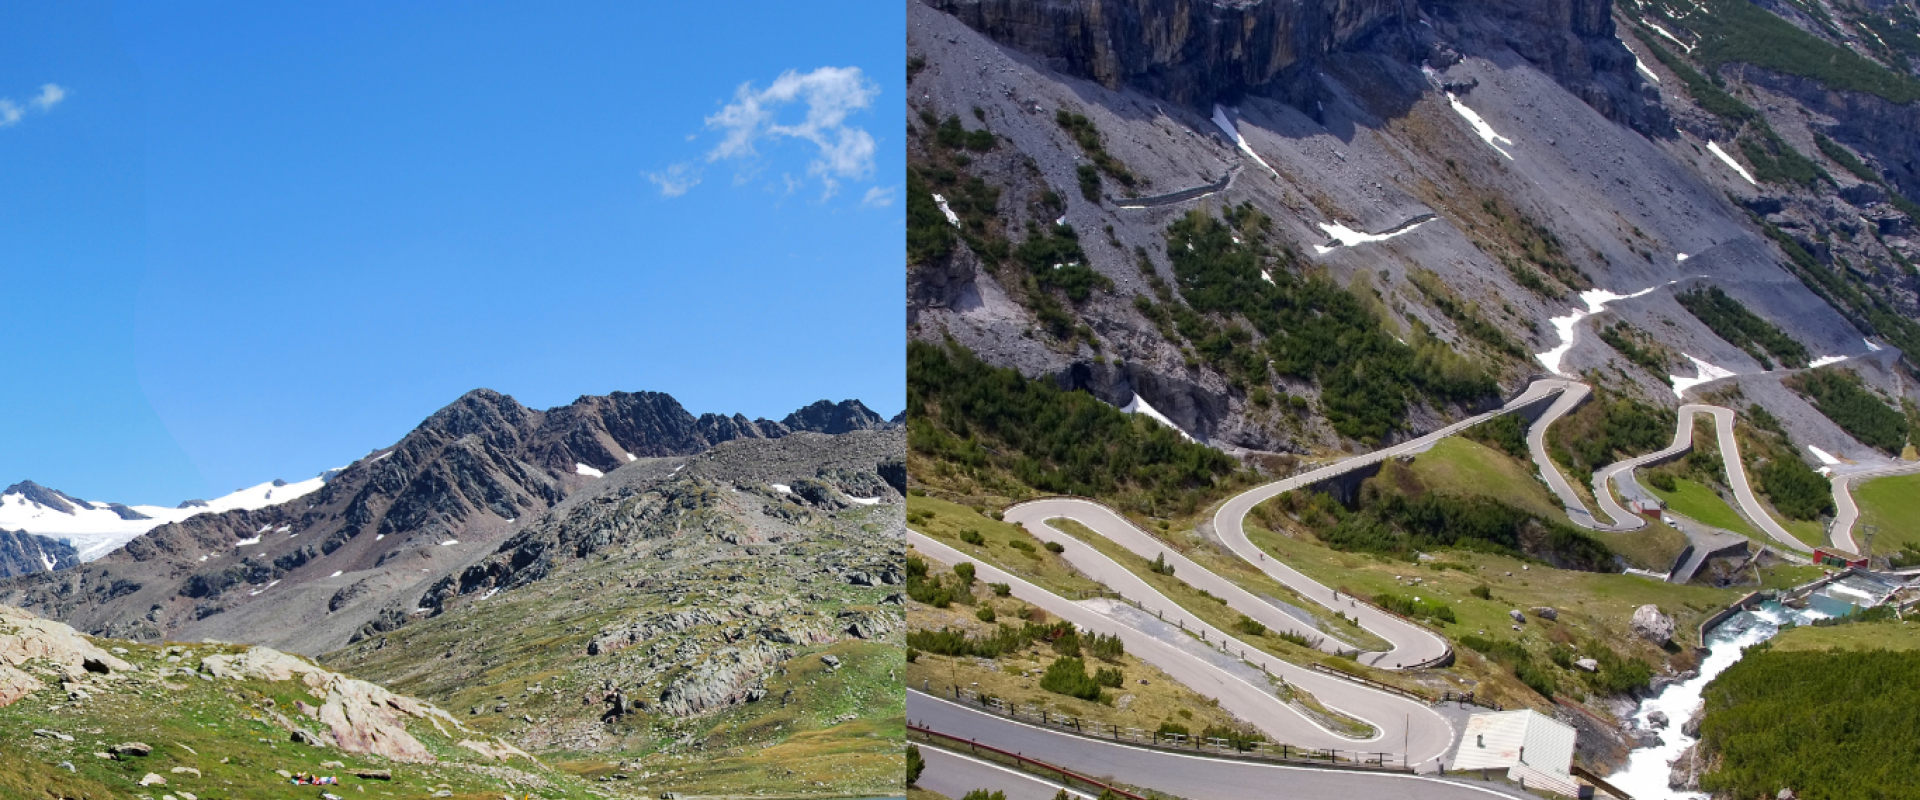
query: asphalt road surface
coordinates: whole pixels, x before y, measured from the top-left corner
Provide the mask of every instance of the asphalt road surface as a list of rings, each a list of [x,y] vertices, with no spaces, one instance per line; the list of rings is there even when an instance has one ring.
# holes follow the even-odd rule
[[[1188,800],[1403,800],[1498,800],[1502,798],[1533,798],[1513,790],[1482,783],[1396,773],[1379,773],[1261,764],[1150,750],[1090,739],[1036,727],[980,712],[909,690],[907,700],[908,721],[943,733],[983,742],[1089,776],[1176,794]]]

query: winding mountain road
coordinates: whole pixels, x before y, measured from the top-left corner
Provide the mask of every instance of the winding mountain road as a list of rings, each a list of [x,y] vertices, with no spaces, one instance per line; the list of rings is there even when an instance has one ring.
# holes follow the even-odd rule
[[[1145,630],[1126,614],[1105,614],[1098,606],[1112,603],[1106,600],[1079,602],[1068,600],[918,532],[909,530],[908,542],[923,555],[949,565],[965,561],[974,562],[978,580],[1008,583],[1012,595],[1083,629],[1121,637],[1128,653],[1158,668],[1191,690],[1215,700],[1280,743],[1318,749],[1397,751],[1404,747],[1410,763],[1418,766],[1444,755],[1454,742],[1453,724],[1425,704],[1295,665],[1252,647],[1191,614],[1165,597],[1137,575],[1085,543],[1059,533],[1057,539],[1065,548],[1061,555],[1077,569],[1136,602],[1169,624],[1206,637],[1196,642],[1174,628],[1170,634]],[[1374,726],[1370,736],[1356,737],[1333,731],[1280,699],[1259,669],[1313,695],[1322,706]],[[1217,653],[1223,644],[1232,655]]]
[[[914,785],[956,800],[975,790],[1002,791],[1007,800],[1053,800],[1062,787],[1039,777],[991,762],[936,747],[922,746],[920,752],[927,768]],[[1093,800],[1093,795],[1074,789],[1068,789],[1068,796],[1077,800]]]
[[[1734,429],[1735,413],[1726,407],[1702,404],[1683,404],[1678,410],[1672,443],[1661,450],[1616,462],[1595,472],[1592,487],[1595,501],[1611,521],[1604,521],[1592,514],[1547,452],[1544,439],[1550,426],[1579,406],[1590,390],[1584,384],[1575,384],[1580,388],[1567,391],[1528,429],[1527,440],[1530,454],[1543,480],[1562,503],[1571,522],[1579,526],[1601,531],[1632,531],[1646,527],[1646,521],[1619,505],[1608,485],[1633,481],[1633,471],[1640,466],[1662,463],[1693,450],[1694,417],[1704,414],[1713,418],[1724,471],[1742,516],[1782,547],[1802,554],[1812,550],[1783,528],[1764,507],[1754,493],[1740,453]],[[1724,545],[1726,538],[1688,526],[1681,528],[1698,551]]]
[[[1852,530],[1860,515],[1858,506],[1852,495],[1853,483],[1884,477],[1920,472],[1920,462],[1855,472],[1834,474],[1831,481],[1836,513],[1830,532],[1830,538],[1835,545],[1855,553],[1863,552],[1852,535]]]
[[[1068,518],[1143,559],[1163,558],[1182,581],[1224,600],[1230,608],[1273,629],[1318,637],[1320,650],[1337,651],[1342,645],[1286,611],[1205,568],[1097,502],[1072,498],[1051,498],[1014,505],[1003,518],[1063,547],[1061,555],[1071,566],[1139,605],[1139,609],[1117,607],[1107,600],[1073,602],[910,529],[907,540],[921,553],[948,564],[973,560],[980,580],[1008,583],[1014,596],[1087,630],[1119,636],[1129,652],[1282,742],[1312,748],[1369,749],[1368,744],[1404,743],[1409,764],[1428,770],[1449,751],[1456,734],[1450,721],[1420,702],[1293,665],[1240,641],[1187,612],[1133,572],[1092,546],[1054,528],[1049,521]],[[1452,651],[1444,637],[1396,616],[1337,596],[1332,589],[1269,557],[1245,533],[1244,520],[1254,507],[1280,494],[1313,485],[1398,456],[1416,453],[1473,425],[1553,399],[1527,432],[1528,450],[1541,476],[1577,525],[1597,530],[1630,531],[1645,527],[1647,522],[1618,505],[1608,483],[1633,480],[1633,470],[1690,452],[1696,416],[1712,416],[1728,481],[1743,514],[1784,548],[1803,553],[1809,550],[1775,521],[1754,494],[1739,454],[1732,409],[1693,403],[1680,407],[1673,441],[1661,450],[1611,464],[1594,475],[1594,496],[1608,520],[1594,516],[1546,452],[1545,431],[1587,399],[1591,388],[1568,378],[1540,378],[1498,409],[1478,414],[1414,439],[1249,489],[1223,503],[1212,518],[1214,532],[1234,555],[1306,599],[1345,613],[1392,646],[1386,651],[1361,653],[1361,661],[1383,669],[1409,669],[1443,661]],[[1289,797],[1481,797],[1504,794],[1487,786],[1440,780],[1418,788],[1395,782],[1420,778],[1252,764],[1149,751],[1069,735],[987,715],[911,691],[908,714],[940,731],[1038,755],[1061,766],[1179,793],[1190,798],[1272,796],[1277,770],[1287,770]],[[1249,664],[1313,694],[1323,706],[1374,726],[1375,734],[1362,740],[1330,730],[1283,701],[1244,668]],[[1859,513],[1848,491],[1853,481],[1920,470],[1917,464],[1834,476],[1834,494],[1842,513],[1834,528],[1836,540],[1851,546],[1850,530]],[[1143,614],[1203,636],[1205,645],[1170,637]],[[1725,546],[1724,536],[1681,526],[1697,548]]]
[[[991,715],[909,689],[907,696],[907,715],[911,723],[1028,755],[1088,775],[1175,793],[1188,800],[1308,799],[1371,800],[1480,800],[1534,797],[1520,792],[1488,784],[1405,774],[1334,770],[1212,758],[1159,751],[1064,734]]]

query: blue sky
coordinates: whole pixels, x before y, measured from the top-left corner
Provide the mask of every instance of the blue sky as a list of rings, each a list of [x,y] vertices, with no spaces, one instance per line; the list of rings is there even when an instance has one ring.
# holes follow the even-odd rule
[[[540,409],[615,390],[668,391],[689,409],[775,418],[816,399],[858,398],[890,417],[904,406],[903,210],[904,8],[886,3],[329,3],[325,4],[5,2],[0,38],[0,343],[0,484],[29,478],[89,499],[170,505],[275,478],[300,480],[394,442],[433,411],[474,387],[496,388]]]

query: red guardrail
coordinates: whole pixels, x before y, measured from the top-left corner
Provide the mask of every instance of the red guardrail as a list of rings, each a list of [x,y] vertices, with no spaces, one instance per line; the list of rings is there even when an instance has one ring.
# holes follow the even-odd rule
[[[1128,800],[1149,800],[1144,797],[1113,785],[1034,759],[1006,750],[912,724],[905,726],[909,732],[921,734],[930,738],[938,738],[964,744],[973,752],[984,750],[1012,760],[1021,765],[1032,765],[1048,772],[1056,773],[1069,782],[1077,781],[1104,791],[1110,791]]]

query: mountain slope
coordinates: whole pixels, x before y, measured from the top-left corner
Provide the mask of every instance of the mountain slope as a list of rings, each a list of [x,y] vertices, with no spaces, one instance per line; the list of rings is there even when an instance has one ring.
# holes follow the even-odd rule
[[[152,529],[104,558],[74,570],[15,578],[0,584],[0,598],[92,632],[144,640],[213,638],[267,644],[309,654],[338,646],[405,596],[409,602],[440,576],[504,539],[516,521],[537,516],[574,492],[634,459],[693,454],[725,440],[781,437],[792,431],[782,423],[708,414],[695,418],[665,393],[616,393],[545,411],[530,409],[497,392],[477,389],[430,416],[398,443],[341,470],[316,490],[291,503],[200,515]]]
[[[20,531],[10,531],[0,527],[0,576],[17,575],[68,568],[80,563],[77,551],[64,541]]]
[[[160,646],[85,638],[64,625],[0,605],[0,751],[7,767],[0,769],[0,794],[7,797],[94,798],[141,796],[268,797],[290,792],[288,775],[307,773],[336,778],[331,791],[425,797],[441,790],[466,796],[533,793],[546,798],[596,796],[584,781],[539,762],[433,706],[265,648],[224,645]]]
[[[1712,285],[1825,361],[1841,359],[1891,397],[1905,392],[1894,347],[1907,329],[1911,219],[1882,195],[1847,190],[1858,178],[1811,186],[1746,181],[1719,153],[1727,133],[1702,126],[1684,83],[1644,48],[1639,25],[1603,2],[1142,3],[1121,7],[1069,0],[1031,4],[944,0],[910,3],[909,334],[922,341],[959,343],[992,364],[1088,391],[1115,407],[1155,409],[1183,431],[1226,450],[1310,452],[1411,435],[1497,399],[1479,380],[1510,390],[1544,369],[1583,375],[1659,404],[1676,404],[1675,386],[1727,372],[1799,442],[1860,461],[1876,456],[1830,421],[1677,299],[1685,290]],[[1617,322],[1657,343],[1670,358],[1635,360],[1594,333]],[[1773,113],[1779,95],[1754,86],[1750,106]],[[1772,123],[1782,141],[1801,142],[1806,124]],[[1262,50],[1261,30],[1288,31],[1279,50]]]
[[[748,789],[800,793],[898,790],[902,649],[899,638],[905,442],[898,429],[728,442],[693,457],[638,460],[581,489],[486,553],[436,581],[417,598],[418,612],[382,620],[325,662],[462,711],[467,723],[591,776],[647,770],[655,787],[712,794]]]

